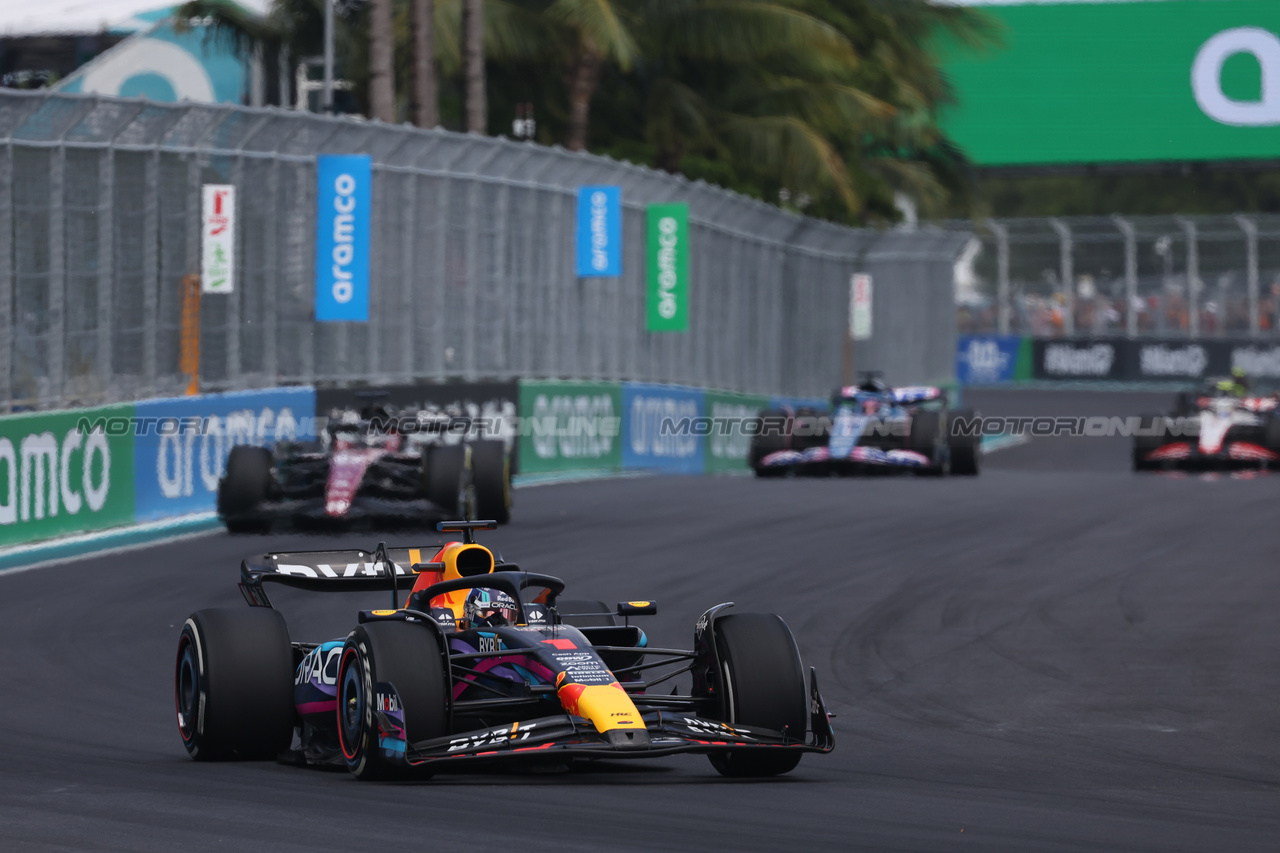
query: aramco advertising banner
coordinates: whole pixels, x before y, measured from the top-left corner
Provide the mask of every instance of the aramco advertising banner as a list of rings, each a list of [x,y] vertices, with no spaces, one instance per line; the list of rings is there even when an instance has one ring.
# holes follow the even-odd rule
[[[625,469],[651,470],[673,473],[703,473],[705,442],[712,426],[705,417],[705,400],[703,390],[675,386],[625,382],[622,389],[623,424],[622,464]]]
[[[1274,159],[1280,148],[1280,4],[1271,0],[1166,0],[1162,2],[1073,2],[982,5],[981,12],[995,21],[999,43],[979,49],[947,43],[942,44],[943,68],[957,96],[955,105],[943,113],[943,127],[976,163],[987,166],[1109,162]]]
[[[0,418],[0,546],[104,529],[131,522],[134,513],[133,436],[128,424],[135,407],[128,404],[67,412],[21,414]]]
[[[297,387],[144,401],[137,403],[134,447],[136,520],[143,521],[189,513],[208,512],[215,508],[217,487],[232,447],[240,444],[270,447],[277,442],[314,439],[316,395],[312,387]]]
[[[525,474],[621,468],[622,461],[622,387],[617,382],[521,381],[519,392],[519,409],[521,417],[519,447],[520,471]]]
[[[315,278],[315,320],[368,322],[370,286],[370,238],[372,166],[369,155],[319,155],[317,159],[317,220]]]
[[[649,205],[647,216],[647,283],[647,332],[686,332],[689,325],[689,247],[688,206],[683,203]]]
[[[618,277],[622,275],[622,223],[621,190],[616,186],[584,186],[579,188],[577,212],[576,245],[576,273],[578,277]]]

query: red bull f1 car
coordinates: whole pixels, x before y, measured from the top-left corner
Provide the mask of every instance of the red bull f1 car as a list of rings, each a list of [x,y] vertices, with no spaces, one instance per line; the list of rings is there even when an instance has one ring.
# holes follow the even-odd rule
[[[320,442],[284,442],[271,449],[243,445],[232,448],[217,493],[217,511],[232,533],[265,533],[277,521],[330,527],[367,519],[423,524],[457,516],[493,518],[505,524],[509,519],[511,502],[510,461],[504,442],[495,438],[445,444],[446,424],[419,421],[435,415],[391,411],[381,406],[372,406],[357,414],[354,410],[337,413],[329,422]]]
[[[175,678],[176,719],[185,748],[195,760],[278,759],[300,764],[344,766],[359,779],[424,778],[432,773],[489,762],[566,762],[580,758],[648,758],[681,753],[705,753],[716,770],[727,776],[771,776],[791,771],[806,752],[831,752],[835,739],[813,669],[805,670],[790,630],[776,614],[730,613],[731,602],[712,607],[696,622],[691,650],[654,647],[632,618],[657,612],[653,601],[625,602],[610,612],[599,603],[562,600],[563,580],[522,570],[475,542],[474,531],[495,526],[493,521],[442,523],[441,531],[462,533],[463,539],[422,548],[265,554],[242,563],[240,588],[250,607],[198,611],[186,621],[179,638]],[[391,608],[359,612],[356,626],[345,638],[316,643],[292,640],[282,614],[272,608],[266,589],[272,584],[319,591],[391,591]]]
[[[889,387],[872,374],[859,384],[836,390],[830,411],[808,408],[764,410],[758,419],[749,454],[749,463],[758,477],[777,477],[789,474],[823,476],[912,471],[923,474],[978,475],[981,459],[981,437],[974,411],[950,411],[944,390],[930,386]]]
[[[1229,380],[1209,379],[1195,392],[1179,395],[1174,411],[1169,415],[1147,414],[1140,417],[1140,430],[1134,435],[1133,466],[1136,471],[1176,468],[1221,469],[1275,467],[1280,461],[1280,416],[1275,395],[1249,395]]]

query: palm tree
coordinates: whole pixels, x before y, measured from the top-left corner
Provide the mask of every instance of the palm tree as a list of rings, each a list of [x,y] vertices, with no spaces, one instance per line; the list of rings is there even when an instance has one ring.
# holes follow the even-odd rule
[[[395,121],[394,66],[394,53],[392,29],[392,0],[370,0],[369,45],[370,78],[369,82],[370,118],[389,123]]]
[[[415,125],[424,128],[436,127],[439,123],[438,95],[436,69],[434,20],[435,10],[434,0],[411,0],[411,23],[412,55],[411,96],[412,118]]]
[[[484,0],[463,0],[462,20],[464,75],[464,100],[467,132],[486,134],[488,124],[484,43],[485,39],[484,20]]]
[[[583,150],[586,146],[591,101],[598,86],[602,63],[613,60],[623,71],[629,71],[637,53],[637,46],[630,27],[634,24],[620,0],[555,0],[544,14],[567,33],[568,48],[573,56],[568,86],[570,110],[565,145],[569,150]]]

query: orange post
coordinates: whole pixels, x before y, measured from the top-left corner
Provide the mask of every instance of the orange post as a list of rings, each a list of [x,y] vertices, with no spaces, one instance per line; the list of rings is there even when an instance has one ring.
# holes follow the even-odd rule
[[[181,318],[181,336],[180,369],[189,379],[185,395],[192,396],[199,394],[200,334],[200,313],[201,279],[199,275],[189,274],[182,279],[183,295]]]

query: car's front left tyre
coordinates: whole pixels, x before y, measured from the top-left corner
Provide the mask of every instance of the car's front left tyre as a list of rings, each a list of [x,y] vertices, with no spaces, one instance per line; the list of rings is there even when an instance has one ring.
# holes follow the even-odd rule
[[[292,648],[286,624],[281,614],[271,608],[215,608],[196,612],[186,621],[180,634],[175,674],[175,707],[182,741],[193,760],[260,760],[272,758],[290,746],[296,717],[292,694],[294,670]]]
[[[391,756],[381,740],[387,733],[380,726],[379,711],[378,684],[389,684],[394,690],[398,709],[403,715],[403,740],[406,744],[439,737],[447,734],[450,698],[444,660],[436,634],[427,625],[405,621],[370,622],[356,628],[346,639],[339,666],[337,719],[340,749],[350,772],[361,780],[386,780],[406,777],[425,778],[431,774],[413,770],[403,761]]]
[[[808,695],[805,674],[794,638],[785,622],[778,615],[759,613],[721,615],[714,623],[715,639],[720,665],[722,716],[723,722],[773,729],[798,742],[805,741],[808,727]],[[720,774],[729,777],[765,777],[783,774],[795,768],[801,757],[800,751],[778,747],[773,749],[753,748],[709,754],[710,762]]]

